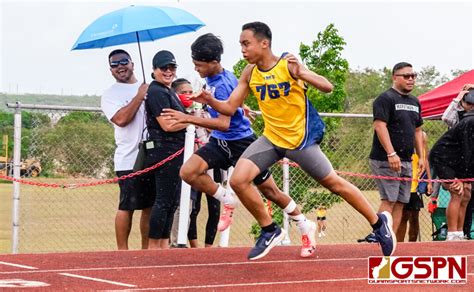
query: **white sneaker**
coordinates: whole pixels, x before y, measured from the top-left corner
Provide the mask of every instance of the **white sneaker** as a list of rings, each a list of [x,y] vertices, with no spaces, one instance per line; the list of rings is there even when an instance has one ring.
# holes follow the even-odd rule
[[[324,231],[321,232],[321,233],[324,238],[326,235]]]
[[[321,238],[322,236],[322,234],[320,233],[318,233],[318,237]]]
[[[302,246],[300,256],[303,257],[309,257],[313,255],[315,251],[316,241],[315,236],[317,228],[315,222],[308,220],[307,220],[310,225],[310,228],[308,233],[302,235]]]
[[[446,241],[458,241],[459,239],[458,234],[455,232],[448,232],[446,237]]]

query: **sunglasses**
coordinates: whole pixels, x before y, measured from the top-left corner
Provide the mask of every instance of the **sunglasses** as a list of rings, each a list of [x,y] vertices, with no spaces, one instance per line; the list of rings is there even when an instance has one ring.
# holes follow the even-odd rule
[[[164,72],[168,71],[168,70],[173,72],[177,70],[177,66],[175,65],[166,65],[168,66],[160,67],[159,66],[160,71]]]
[[[405,80],[409,80],[410,78],[414,80],[415,79],[417,78],[417,74],[415,73],[411,74],[395,74],[395,76],[400,76],[404,78]]]
[[[110,67],[112,68],[116,68],[120,65],[126,66],[127,65],[130,63],[130,60],[126,58],[116,61],[111,61],[110,63]]]

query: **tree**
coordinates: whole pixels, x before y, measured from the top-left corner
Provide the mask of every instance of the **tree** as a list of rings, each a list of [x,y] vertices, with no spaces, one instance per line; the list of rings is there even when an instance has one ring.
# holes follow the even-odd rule
[[[35,112],[21,111],[22,122],[21,137],[22,137],[21,150],[21,158],[30,158],[33,154],[30,148],[31,148],[32,144],[31,143],[33,130],[42,127],[49,127],[51,122],[50,118],[46,114]],[[14,114],[0,110],[0,136],[8,135],[8,149],[9,157],[12,157],[13,153],[13,148],[14,140],[13,142],[14,130]]]
[[[391,74],[390,69],[386,68],[377,70],[370,68],[366,68],[361,70],[351,70],[348,75],[345,86],[347,92],[346,105],[346,112],[361,113],[372,113],[372,102],[379,94],[391,86]]]
[[[427,67],[422,67],[418,74],[415,87],[412,93],[413,95],[417,96],[423,93],[431,90],[439,85],[449,81],[449,78],[445,75],[441,75],[441,73],[437,70],[435,66],[425,66]]]
[[[58,175],[91,176],[95,177],[104,175],[109,176],[113,174],[113,164],[111,158],[115,149],[113,129],[110,123],[99,113],[79,112],[72,112],[65,116],[52,129],[51,127],[38,129],[36,145],[36,149],[37,155],[41,162],[46,175]]]
[[[470,70],[454,69],[452,71],[451,69],[451,74],[453,77],[454,78],[458,77],[463,74],[469,71]]]
[[[349,68],[348,61],[342,57],[342,52],[346,43],[343,37],[338,34],[338,31],[333,24],[329,24],[323,32],[319,32],[316,39],[310,46],[301,43],[300,48],[300,56],[304,64],[312,71],[327,78],[334,86],[333,91],[329,94],[322,93],[310,87],[307,93],[308,97],[315,106],[321,112],[342,112],[344,109],[344,103],[346,95],[344,86]]]
[[[59,120],[58,125],[68,124],[85,123],[96,123],[94,122],[108,123],[107,119],[101,113],[93,112],[71,112]]]

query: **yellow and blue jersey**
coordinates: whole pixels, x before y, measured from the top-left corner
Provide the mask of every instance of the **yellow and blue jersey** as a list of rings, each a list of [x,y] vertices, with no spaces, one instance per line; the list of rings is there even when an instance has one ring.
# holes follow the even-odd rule
[[[316,143],[320,143],[323,137],[325,126],[318,113],[306,96],[306,85],[300,80],[295,80],[291,75],[288,69],[288,61],[284,59],[280,59],[274,67],[267,71],[259,70],[256,65],[252,70],[249,85],[257,99],[265,124],[263,135],[271,141],[276,146],[287,149],[302,149]]]

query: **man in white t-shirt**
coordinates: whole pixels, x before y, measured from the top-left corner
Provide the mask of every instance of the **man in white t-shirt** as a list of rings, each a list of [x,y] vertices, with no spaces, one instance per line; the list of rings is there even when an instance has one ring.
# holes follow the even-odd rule
[[[129,54],[123,50],[119,49],[112,51],[109,55],[110,71],[117,82],[104,92],[101,101],[101,107],[108,120],[113,123],[116,147],[114,158],[114,168],[118,177],[131,173],[138,153],[138,145],[142,138],[145,126],[144,101],[148,88],[148,84],[139,82],[134,75],[134,65]],[[155,198],[155,184],[154,177],[145,174],[140,176],[119,181],[120,193],[120,200],[118,209],[115,219],[115,228],[117,245],[119,250],[128,250],[128,240],[132,224],[134,210],[142,210],[140,222],[142,249],[148,248],[149,217]]]

